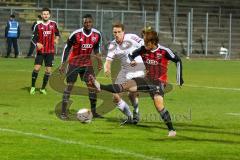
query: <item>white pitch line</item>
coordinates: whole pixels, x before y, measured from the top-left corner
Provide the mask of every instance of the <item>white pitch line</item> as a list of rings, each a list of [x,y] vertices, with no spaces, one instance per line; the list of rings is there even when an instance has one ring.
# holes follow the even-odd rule
[[[225,113],[228,115],[236,116],[240,116],[240,113]]]
[[[26,70],[21,69],[17,70],[14,71],[18,72],[33,72],[30,70]]]
[[[129,155],[135,157],[141,158],[145,160],[164,160],[161,158],[156,158],[152,157],[142,154],[137,153],[124,150],[118,149],[114,149],[102,146],[96,145],[91,145],[84,143],[80,141],[67,140],[55,137],[39,134],[32,133],[28,132],[24,132],[16,130],[3,128],[0,128],[0,131],[3,132],[7,132],[14,133],[27,136],[30,137],[35,137],[48,140],[55,141],[61,143],[68,144],[72,144],[79,145],[83,147],[95,149],[101,150],[105,150],[105,151],[117,154],[122,154]]]
[[[218,87],[204,86],[192,85],[184,84],[183,87],[186,86],[187,87],[200,88],[212,89],[225,90],[238,91],[240,91],[240,88],[232,88]]]

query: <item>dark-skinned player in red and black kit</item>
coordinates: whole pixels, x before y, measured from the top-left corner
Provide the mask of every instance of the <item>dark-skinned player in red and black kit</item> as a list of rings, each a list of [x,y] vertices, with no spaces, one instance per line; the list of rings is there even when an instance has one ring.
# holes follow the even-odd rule
[[[79,75],[82,81],[84,81],[89,88],[89,76],[95,77],[95,75],[91,58],[92,52],[94,52],[94,56],[98,62],[98,70],[102,70],[101,51],[101,45],[102,41],[101,34],[98,30],[93,28],[93,17],[89,14],[83,15],[83,27],[74,31],[69,37],[65,46],[62,57],[62,64],[59,69],[62,74],[65,69],[64,65],[68,59],[67,76],[66,80],[67,82],[67,86],[64,91],[62,101],[62,106],[61,119],[68,119],[67,107],[69,102],[70,95],[78,76]],[[97,113],[96,110],[97,95],[95,90],[89,89],[89,98],[91,107],[91,111],[93,115],[93,117],[98,118],[103,117]]]

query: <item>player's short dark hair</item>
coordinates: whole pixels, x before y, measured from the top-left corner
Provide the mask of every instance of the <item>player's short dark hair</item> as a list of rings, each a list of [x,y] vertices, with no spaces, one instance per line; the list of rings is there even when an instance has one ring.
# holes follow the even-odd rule
[[[48,8],[42,8],[42,12],[47,11],[51,14],[51,10]]]
[[[156,31],[150,30],[151,31],[146,31],[144,34],[144,41],[146,44],[150,42],[156,45],[158,44],[159,40],[158,33]]]
[[[117,22],[113,24],[112,27],[112,28],[116,28],[115,27],[117,28],[121,28],[124,32],[125,28],[124,24],[120,23],[121,22]]]
[[[11,18],[15,18],[15,15],[13,14],[10,15]]]
[[[92,15],[90,14],[85,14],[83,17],[84,20],[86,18],[93,19]]]

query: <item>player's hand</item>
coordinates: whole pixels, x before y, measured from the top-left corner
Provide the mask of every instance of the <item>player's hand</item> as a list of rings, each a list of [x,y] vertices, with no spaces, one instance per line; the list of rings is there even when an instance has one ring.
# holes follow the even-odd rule
[[[62,63],[61,66],[60,65],[59,70],[60,74],[64,74],[65,70],[65,67]]]
[[[39,50],[41,50],[43,48],[43,44],[39,43],[36,44],[36,45]]]
[[[54,39],[54,43],[56,44],[59,44],[59,39]]]
[[[130,62],[130,65],[133,67],[137,65],[136,61],[134,60]]]

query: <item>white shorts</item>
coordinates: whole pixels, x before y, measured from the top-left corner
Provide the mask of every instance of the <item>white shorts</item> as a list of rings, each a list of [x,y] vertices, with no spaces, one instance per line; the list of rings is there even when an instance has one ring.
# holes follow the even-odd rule
[[[133,71],[126,69],[121,69],[121,71],[119,72],[117,77],[115,81],[115,84],[121,84],[127,81],[128,80],[132,79],[133,78],[140,77],[144,77],[145,75],[145,74],[144,70]]]

